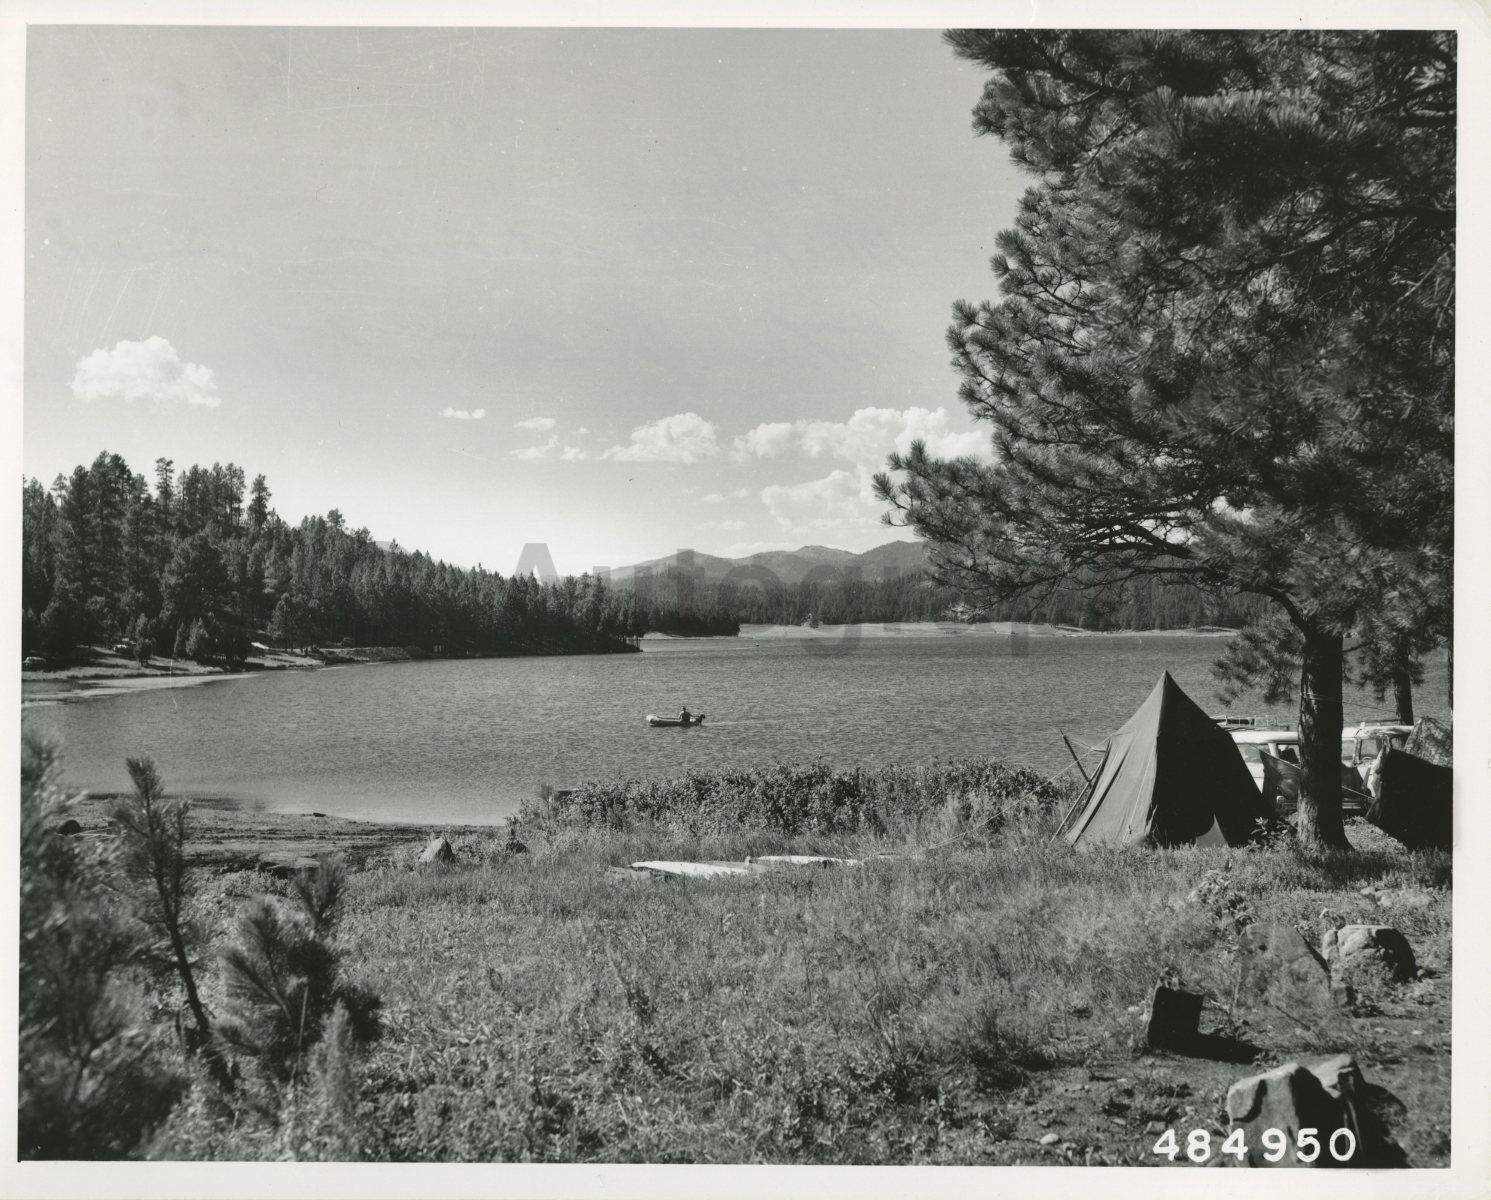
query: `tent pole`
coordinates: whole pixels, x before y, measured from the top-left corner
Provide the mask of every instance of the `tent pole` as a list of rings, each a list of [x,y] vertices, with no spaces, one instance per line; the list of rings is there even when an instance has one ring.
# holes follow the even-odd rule
[[[1079,773],[1081,773],[1085,783],[1090,784],[1091,780],[1087,775],[1076,752],[1073,748],[1070,740],[1064,732],[1061,732],[1061,736],[1076,764]]]

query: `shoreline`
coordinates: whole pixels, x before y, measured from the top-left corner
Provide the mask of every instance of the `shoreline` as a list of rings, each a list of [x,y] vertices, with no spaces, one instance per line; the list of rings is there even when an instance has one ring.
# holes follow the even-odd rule
[[[1067,626],[1004,621],[966,623],[956,622],[919,621],[915,622],[875,622],[838,625],[823,624],[818,627],[753,624],[741,626],[739,640],[838,638],[1006,637],[1065,638],[1101,638],[1154,636],[1208,638],[1233,637],[1238,631],[1234,629],[1208,626],[1174,629],[1116,630],[1096,631]],[[648,634],[644,640],[659,636]],[[668,640],[692,640],[679,638]]]
[[[157,657],[144,667],[132,658],[95,647],[89,662],[54,670],[22,670],[22,706],[84,696],[114,695],[136,690],[185,686],[216,681],[252,678],[269,673],[316,670],[334,667],[425,661],[454,661],[472,658],[563,657],[575,655],[640,653],[640,646],[619,639],[599,638],[575,645],[553,640],[515,647],[511,653],[472,655],[435,654],[412,646],[339,647],[312,653],[265,649],[239,669]]]
[[[190,820],[186,859],[193,865],[216,873],[290,868],[296,861],[320,854],[342,854],[352,869],[359,869],[371,859],[398,850],[419,847],[433,835],[452,837],[459,835],[492,836],[501,834],[508,822],[485,824],[395,822],[266,808],[226,799],[169,794],[167,798],[185,800]],[[107,809],[118,793],[82,792],[72,804],[72,815],[80,821],[86,834],[102,832],[107,826]]]
[[[22,703],[47,703],[69,697],[114,695],[134,691],[251,678],[271,672],[325,669],[329,667],[424,661],[454,661],[469,658],[532,657],[565,657],[572,654],[641,652],[641,647],[626,642],[627,650],[556,649],[551,646],[498,655],[438,655],[412,647],[359,647],[329,650],[320,655],[268,650],[237,671],[187,660],[155,660],[146,668],[125,657],[100,651],[90,663],[56,670],[22,671]],[[894,639],[948,637],[1121,638],[1154,637],[1221,638],[1235,636],[1237,630],[1218,627],[1092,631],[1075,627],[1002,622],[961,623],[924,621],[827,625],[817,627],[755,624],[742,625],[739,635],[694,637],[655,633],[643,634],[642,643],[841,639]]]

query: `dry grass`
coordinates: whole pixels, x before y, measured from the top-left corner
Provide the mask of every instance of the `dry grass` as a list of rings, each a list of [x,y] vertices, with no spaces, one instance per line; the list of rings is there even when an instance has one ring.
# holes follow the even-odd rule
[[[689,822],[628,820],[623,831],[530,816],[521,831],[529,853],[508,853],[504,832],[453,831],[455,866],[419,867],[419,836],[354,875],[340,938],[350,974],[384,997],[387,1034],[358,1070],[353,1101],[344,1063],[326,1074],[343,1082],[297,1111],[319,1114],[305,1131],[210,1133],[211,1114],[193,1112],[162,1145],[182,1154],[188,1128],[217,1157],[321,1154],[421,1161],[483,1160],[858,1163],[1154,1162],[1144,1124],[1158,1118],[1185,1129],[1214,1121],[1227,1084],[1247,1068],[1139,1053],[1140,1007],[1165,967],[1213,999],[1203,1023],[1250,1037],[1268,1062],[1346,1048],[1359,1053],[1367,1075],[1412,1104],[1397,1133],[1416,1166],[1448,1161],[1449,858],[1374,845],[1346,858],[1310,862],[1286,849],[1079,853],[1051,840],[1053,815],[1037,806],[993,833],[969,826],[963,806],[950,800],[893,834],[850,832],[791,835],[766,828],[685,832]],[[1436,889],[1430,907],[1393,916],[1435,978],[1299,1021],[1266,1011],[1229,1010],[1238,971],[1233,938],[1236,910],[1322,932],[1324,908],[1350,919],[1371,917],[1366,883]],[[603,867],[643,858],[735,859],[779,851],[904,855],[851,868],[800,870],[711,881],[618,881]],[[1187,898],[1203,879],[1220,880],[1234,907]],[[951,832],[967,834],[929,854],[916,851]],[[1061,1132],[1056,1148],[1036,1144],[1047,1128]]]
[[[1159,1119],[1182,1131],[1217,1122],[1226,1087],[1249,1068],[1145,1052],[1141,1009],[1164,969],[1210,998],[1202,1023],[1257,1044],[1262,1064],[1351,1049],[1368,1077],[1407,1104],[1393,1126],[1413,1165],[1443,1165],[1449,1158],[1450,856],[1407,852],[1358,821],[1348,827],[1357,853],[1310,861],[1287,849],[1074,852],[1051,837],[1063,797],[996,786],[1010,776],[960,766],[950,774],[861,773],[856,791],[803,767],[818,790],[787,792],[743,777],[674,781],[681,811],[613,804],[530,811],[517,829],[528,852],[511,852],[506,829],[364,829],[337,938],[348,976],[383,997],[386,1034],[365,1056],[328,1052],[305,1091],[257,1118],[217,1106],[203,1089],[177,1112],[153,1148],[160,1157],[495,1161],[871,1163],[1155,1163],[1145,1125]],[[1362,997],[1357,1007],[1290,1014],[1235,1005],[1237,924],[1248,918],[1298,925],[1316,942],[1331,919],[1388,921],[1410,937],[1427,979]],[[245,897],[283,885],[252,869],[256,854],[228,866],[222,847],[257,835],[233,822],[297,825],[297,818],[205,813],[200,862],[215,870],[198,914],[208,928],[225,928]],[[707,881],[616,879],[605,866],[645,859],[733,860],[785,851],[865,858],[862,867],[795,870]],[[1424,888],[1429,904],[1381,916],[1361,887]],[[442,868],[416,862],[427,836],[448,834],[458,861]],[[725,796],[742,785],[763,804],[732,825]],[[919,799],[897,814],[884,802],[897,788]],[[318,822],[323,846],[351,832]]]

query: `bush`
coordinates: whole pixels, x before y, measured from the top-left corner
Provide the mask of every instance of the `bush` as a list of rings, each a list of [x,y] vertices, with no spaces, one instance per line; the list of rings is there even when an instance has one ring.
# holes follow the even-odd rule
[[[197,619],[191,624],[184,641],[185,656],[204,664],[212,658],[214,649],[212,640],[202,619]]]
[[[113,882],[118,869],[118,848],[113,842],[86,835],[64,836],[56,832],[73,801],[62,787],[54,748],[28,738],[22,752],[18,1155],[24,1159],[117,1158],[127,1156],[168,1112],[184,1088],[184,1080],[165,1063],[158,1040],[148,1021],[143,978],[137,968],[144,938],[143,931],[118,904]]]
[[[1043,809],[1058,805],[1066,790],[1027,768],[1012,768],[996,761],[954,760],[915,768],[895,766],[837,771],[825,764],[786,764],[718,774],[692,773],[681,778],[586,784],[559,800],[543,799],[521,812],[522,819],[568,826],[623,830],[642,823],[689,836],[750,828],[787,834],[881,834],[949,820],[949,809],[956,826],[995,829],[1020,808]]]
[[[303,1073],[308,1053],[319,1040],[335,1010],[342,1008],[350,1045],[362,1045],[380,1036],[379,999],[343,978],[338,955],[329,938],[345,885],[344,867],[334,859],[323,857],[317,870],[301,872],[295,879],[291,906],[284,906],[265,896],[250,903],[239,918],[236,943],[221,955],[229,1012],[219,1028],[224,1044],[254,1061],[263,1075],[276,1084],[293,1084]]]

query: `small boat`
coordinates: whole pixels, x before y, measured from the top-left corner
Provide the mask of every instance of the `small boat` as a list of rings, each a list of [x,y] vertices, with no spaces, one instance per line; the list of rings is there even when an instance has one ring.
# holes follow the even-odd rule
[[[686,727],[703,724],[706,715],[702,714],[693,715],[689,720],[684,720],[677,717],[664,717],[648,714],[646,718],[648,724],[653,727]]]

